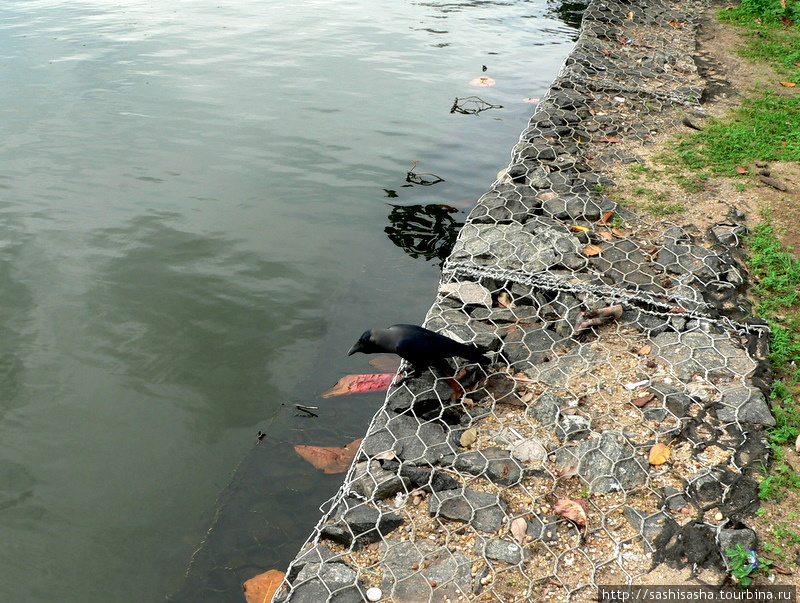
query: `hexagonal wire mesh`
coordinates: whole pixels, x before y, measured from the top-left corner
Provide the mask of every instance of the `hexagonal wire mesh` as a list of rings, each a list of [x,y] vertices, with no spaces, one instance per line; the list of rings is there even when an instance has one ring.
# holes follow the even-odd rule
[[[623,231],[613,227],[612,215],[634,224],[640,219],[602,196],[602,166],[627,158],[613,143],[621,137],[646,141],[650,136],[649,118],[676,105],[698,104],[704,86],[691,59],[695,30],[691,15],[657,2],[630,3],[619,0],[590,3],[576,47],[513,150],[510,166],[474,208],[445,264],[437,298],[426,318],[426,327],[490,350],[491,366],[468,365],[453,378],[430,372],[391,387],[340,490],[291,569],[278,601],[472,601],[593,600],[602,584],[631,584],[662,562],[699,568],[723,566],[725,545],[755,537],[742,525],[758,505],[754,465],[766,455],[761,426],[773,423],[765,396],[767,328],[749,319],[747,303],[738,295],[747,280],[737,258],[737,225],[715,230],[710,244],[677,225],[664,224]]]

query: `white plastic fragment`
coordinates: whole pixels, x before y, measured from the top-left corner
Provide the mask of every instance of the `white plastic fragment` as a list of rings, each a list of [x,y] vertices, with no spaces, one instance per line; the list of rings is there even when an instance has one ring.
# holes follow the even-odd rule
[[[640,387],[647,385],[649,382],[649,380],[643,380],[638,382],[634,383],[625,384],[625,388],[632,391]]]
[[[377,587],[370,587],[366,592],[366,596],[368,601],[375,602],[380,600],[383,594],[381,589]]]

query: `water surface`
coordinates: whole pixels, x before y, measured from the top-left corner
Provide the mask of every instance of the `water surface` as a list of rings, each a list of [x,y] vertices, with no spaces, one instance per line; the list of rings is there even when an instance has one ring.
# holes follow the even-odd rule
[[[386,237],[393,206],[451,205],[457,222],[507,163],[508,153],[535,107],[524,99],[543,96],[576,35],[543,1],[414,2],[409,0],[143,2],[139,0],[6,0],[0,7],[0,418],[0,593],[2,601],[125,602],[158,601],[181,588],[190,556],[202,543],[221,493],[234,498],[247,484],[228,488],[237,465],[251,454],[259,429],[267,434],[274,480],[262,492],[272,508],[275,540],[261,543],[270,554],[256,564],[286,563],[314,525],[316,507],[333,493],[341,478],[323,476],[291,455],[292,444],[341,445],[361,435],[381,396],[322,401],[317,396],[344,373],[370,371],[365,357],[345,357],[345,351],[364,328],[398,322],[420,322],[433,299],[439,271],[436,259],[408,252]],[[473,115],[450,114],[453,99],[475,94],[504,108]],[[431,187],[408,187],[404,176],[416,160],[419,171],[435,173],[446,181]],[[319,420],[295,416],[294,403],[319,405]],[[468,82],[484,74],[498,83],[492,88],[473,88]]]

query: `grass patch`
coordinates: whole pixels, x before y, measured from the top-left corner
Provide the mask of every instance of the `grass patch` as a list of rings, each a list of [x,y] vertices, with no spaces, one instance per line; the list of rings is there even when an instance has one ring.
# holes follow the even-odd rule
[[[744,101],[742,105],[730,119],[712,121],[703,131],[682,136],[671,145],[670,153],[665,157],[666,161],[697,172],[708,169],[714,173],[729,176],[737,176],[735,169],[737,165],[745,166],[755,161],[800,161],[800,95],[783,94],[762,90]]]
[[[760,482],[759,493],[762,499],[780,501],[787,489],[800,490],[800,478],[786,460],[785,446],[793,446],[800,432],[800,408],[797,403],[800,382],[800,261],[780,241],[768,213],[763,213],[761,222],[754,228],[747,241],[750,252],[748,267],[754,280],[753,289],[758,301],[757,313],[768,321],[771,327],[770,358],[775,377],[770,395],[776,425],[768,428],[769,443],[773,462],[769,474]]]

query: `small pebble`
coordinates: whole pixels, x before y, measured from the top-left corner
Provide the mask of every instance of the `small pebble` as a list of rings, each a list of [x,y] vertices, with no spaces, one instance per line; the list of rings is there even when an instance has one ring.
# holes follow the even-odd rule
[[[723,519],[723,515],[721,512],[717,512],[714,517],[715,522],[716,521],[720,521]]]
[[[366,596],[369,601],[374,602],[379,601],[382,596],[382,590],[377,587],[370,587],[366,592]]]

